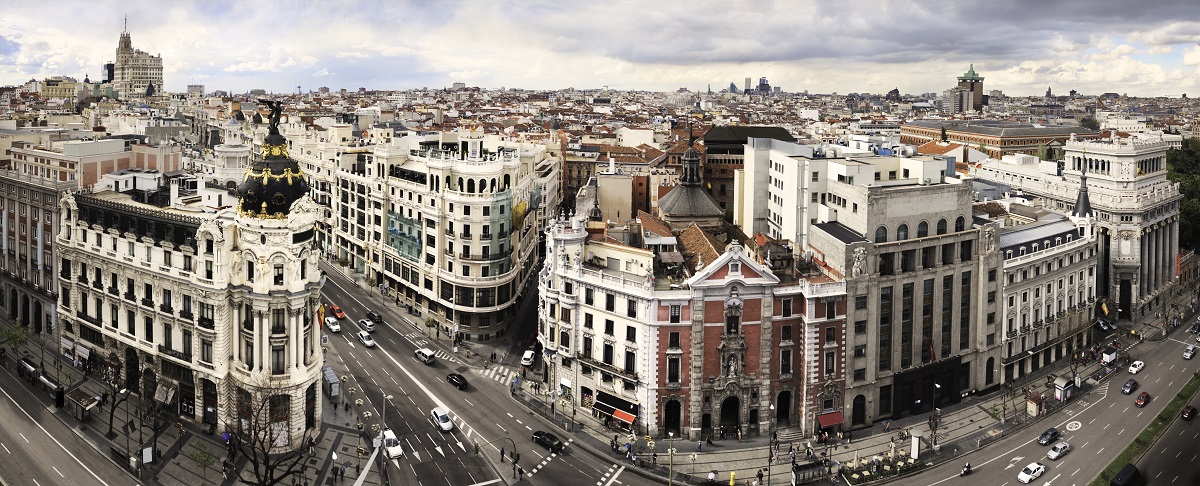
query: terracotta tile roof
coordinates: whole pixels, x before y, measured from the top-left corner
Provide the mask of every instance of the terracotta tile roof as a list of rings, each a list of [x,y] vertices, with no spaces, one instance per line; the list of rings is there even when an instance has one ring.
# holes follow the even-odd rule
[[[917,150],[920,154],[941,155],[957,151],[961,151],[963,146],[959,144],[951,142],[929,141],[919,146]]]
[[[668,237],[673,236],[672,231],[666,223],[660,219],[644,211],[639,210],[636,216],[641,222],[644,230],[651,232],[659,236]]]
[[[710,264],[717,259],[726,246],[717,241],[709,234],[693,223],[678,235],[678,239],[686,260],[691,268],[702,267]],[[699,265],[697,265],[696,259],[699,259]]]
[[[976,204],[974,208],[976,211],[984,213],[991,217],[1001,216],[1007,214],[1008,212],[1002,204],[992,201],[993,202],[988,202]]]

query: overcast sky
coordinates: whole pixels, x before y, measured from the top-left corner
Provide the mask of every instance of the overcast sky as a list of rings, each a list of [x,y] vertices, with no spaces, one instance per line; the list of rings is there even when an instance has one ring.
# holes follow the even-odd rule
[[[458,82],[487,88],[576,89],[599,88],[661,90],[723,88],[762,76],[786,91],[883,93],[893,88],[912,94],[944,91],[973,63],[987,90],[998,89],[1010,95],[1041,95],[1048,87],[1063,95],[1073,88],[1085,94],[1116,92],[1140,96],[1200,95],[1200,2],[1147,0],[1033,1],[1020,0],[922,1],[795,0],[791,1],[710,0],[374,1],[49,1],[8,0],[0,13],[0,86],[56,75],[99,78],[102,64],[112,61],[126,14],[134,47],[163,57],[166,89],[182,92],[189,83],[239,93],[256,87],[278,92],[310,91],[319,87],[384,89],[439,88]]]

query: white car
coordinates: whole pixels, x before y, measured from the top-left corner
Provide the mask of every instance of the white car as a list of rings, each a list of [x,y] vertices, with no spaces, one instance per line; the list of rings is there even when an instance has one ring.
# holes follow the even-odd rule
[[[338,319],[334,317],[330,316],[325,318],[325,323],[327,328],[330,332],[337,333],[341,331],[340,323]]]
[[[375,342],[369,332],[365,331],[360,331],[358,334],[358,338],[361,343],[366,347],[375,347]]]
[[[390,459],[401,457],[403,456],[403,450],[401,444],[394,432],[389,429],[385,429],[382,433],[382,444],[387,458]]]
[[[1129,374],[1136,374],[1142,370],[1145,366],[1144,361],[1135,361],[1130,365],[1129,370]]]
[[[524,353],[521,359],[521,366],[532,366],[534,362],[535,354],[533,350],[528,350],[524,352]]]
[[[1051,460],[1057,460],[1062,457],[1066,455],[1071,449],[1070,445],[1066,442],[1060,442],[1051,447],[1047,454],[1047,458]]]
[[[1039,462],[1035,462],[1028,465],[1020,472],[1017,479],[1022,483],[1028,483],[1040,477],[1045,471],[1045,466]]]
[[[1185,349],[1183,355],[1184,359],[1190,360],[1195,356],[1196,352],[1196,347],[1193,345],[1188,345]]]
[[[444,432],[449,432],[455,427],[448,415],[448,411],[440,407],[436,407],[430,411],[430,420]]]

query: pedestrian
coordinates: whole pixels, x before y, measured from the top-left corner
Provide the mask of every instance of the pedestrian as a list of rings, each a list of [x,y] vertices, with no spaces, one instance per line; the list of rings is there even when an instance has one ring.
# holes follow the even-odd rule
[[[309,447],[309,454],[311,455],[315,453],[315,442],[314,438],[310,437],[308,443]]]
[[[696,451],[699,452],[703,451],[702,450],[702,442],[700,441],[697,442],[697,447]]]
[[[737,439],[740,444],[742,441],[742,433],[740,427],[737,430]]]
[[[759,484],[761,484],[763,480],[763,476],[764,476],[762,469],[759,469],[756,475],[758,479]]]
[[[505,455],[504,453],[504,449],[503,446],[500,450],[500,457],[501,463],[504,463],[504,459]]]
[[[726,430],[724,425],[720,425],[720,434],[721,440],[725,440],[727,439]]]
[[[843,440],[843,432],[839,430],[838,433],[838,439],[839,441]]]
[[[710,435],[706,436],[706,441],[707,445],[713,445],[711,433]]]
[[[852,442],[851,433],[851,431],[846,431],[845,436],[848,444]]]
[[[228,465],[227,461],[223,460],[221,466],[222,473],[223,479],[228,479],[227,475],[228,471]]]
[[[885,429],[884,427],[885,432],[889,431],[890,429],[891,424],[890,420],[885,420]]]
[[[518,467],[519,481],[523,481],[523,478],[525,473],[522,467]]]
[[[343,464],[340,468],[339,476],[344,480],[346,472],[346,466],[344,465]]]
[[[652,465],[655,466],[657,465],[657,453],[655,452],[653,453],[652,454]]]
[[[794,452],[794,445],[790,443],[789,444],[789,451],[788,449],[789,454],[795,453]]]

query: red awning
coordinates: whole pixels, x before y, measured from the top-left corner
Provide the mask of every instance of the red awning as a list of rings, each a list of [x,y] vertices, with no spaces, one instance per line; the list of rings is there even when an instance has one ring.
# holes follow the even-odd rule
[[[635,420],[635,416],[627,412],[619,410],[614,410],[613,417],[624,422],[632,424]]]
[[[840,425],[844,423],[844,415],[840,412],[831,412],[823,414],[817,416],[817,418],[819,425],[822,429]]]

